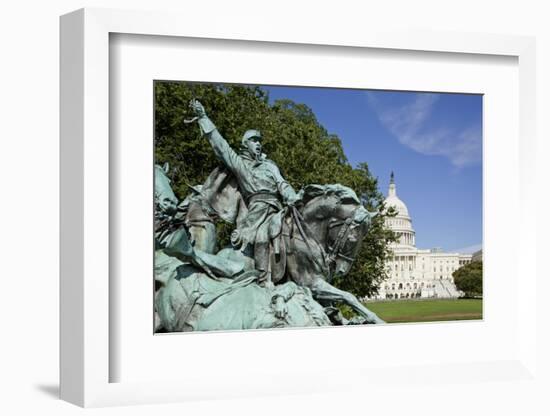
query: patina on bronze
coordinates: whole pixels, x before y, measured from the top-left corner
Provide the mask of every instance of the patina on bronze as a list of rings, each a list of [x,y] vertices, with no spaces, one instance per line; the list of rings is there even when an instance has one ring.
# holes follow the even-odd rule
[[[200,102],[194,100],[189,104],[195,115],[189,122],[196,122],[223,166],[214,170],[203,184],[193,187],[191,193],[179,206],[166,175],[167,167],[155,169],[156,234],[155,273],[158,289],[156,295],[156,331],[230,330],[287,327],[325,326],[338,324],[383,323],[381,319],[368,309],[352,294],[332,286],[330,282],[334,276],[348,273],[374,214],[365,209],[352,189],[338,184],[324,185],[308,185],[297,193],[281,174],[276,164],[262,153],[261,132],[251,129],[244,133],[239,151],[233,150],[219,132]],[[234,225],[230,246],[217,251],[215,222],[221,219]],[[333,302],[341,302],[350,306],[359,316],[348,322],[333,306]]]

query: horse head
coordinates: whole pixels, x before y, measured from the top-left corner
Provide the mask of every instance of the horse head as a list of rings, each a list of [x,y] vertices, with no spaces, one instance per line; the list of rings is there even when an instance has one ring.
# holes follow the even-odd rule
[[[332,185],[311,185],[304,188],[302,198],[304,205],[302,212],[304,220],[326,252],[330,269],[330,276],[347,274],[351,268],[367,232],[372,219],[376,214],[368,211],[363,207],[355,192],[350,188],[337,184]]]
[[[175,214],[177,209],[178,200],[172,189],[170,184],[171,182],[167,175],[169,168],[168,163],[165,163],[164,166],[155,165],[155,203],[162,214],[171,215]]]

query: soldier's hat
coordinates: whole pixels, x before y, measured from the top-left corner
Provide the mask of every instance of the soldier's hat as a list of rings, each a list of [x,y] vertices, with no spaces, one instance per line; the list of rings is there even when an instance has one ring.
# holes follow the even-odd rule
[[[262,138],[261,134],[258,130],[250,129],[245,132],[242,138],[242,143],[245,145],[247,141],[253,138],[263,139]]]

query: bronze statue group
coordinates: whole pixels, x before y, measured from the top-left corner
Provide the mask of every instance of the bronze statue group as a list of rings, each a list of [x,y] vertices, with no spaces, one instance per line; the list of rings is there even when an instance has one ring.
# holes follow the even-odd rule
[[[332,286],[330,282],[337,275],[346,275],[350,269],[374,214],[365,209],[352,189],[338,184],[324,185],[308,185],[298,192],[284,179],[275,163],[262,154],[262,135],[257,129],[244,132],[239,151],[233,150],[207,115],[200,101],[192,100],[190,106],[196,117],[188,121],[197,123],[221,165],[212,172],[203,184],[192,187],[191,193],[180,203],[171,188],[167,166],[155,166],[155,332],[227,330],[384,323],[352,294]],[[217,250],[216,221],[232,223],[231,246]],[[342,316],[336,304],[347,304],[357,315],[349,320]]]

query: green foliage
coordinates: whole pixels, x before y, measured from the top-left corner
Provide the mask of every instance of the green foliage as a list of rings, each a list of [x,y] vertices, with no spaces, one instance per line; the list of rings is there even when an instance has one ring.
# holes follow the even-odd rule
[[[383,206],[383,195],[379,192],[377,182],[364,162],[354,169],[348,162],[338,136],[328,133],[308,107],[288,100],[278,100],[273,105],[269,104],[267,93],[259,87],[251,86],[174,82],[155,82],[155,163],[169,162],[171,167],[170,175],[175,193],[181,200],[188,192],[188,186],[202,183],[219,162],[196,125],[185,125],[183,121],[194,117],[187,105],[193,97],[201,102],[223,136],[235,150],[239,148],[242,135],[247,129],[254,128],[262,131],[264,151],[279,167],[284,177],[297,190],[311,183],[324,184],[339,183],[355,190],[370,211],[378,211],[360,252],[349,275],[335,282],[336,286],[362,297],[376,293],[380,283],[387,278],[384,263],[389,252],[386,244],[394,239],[393,233],[384,226],[384,219],[388,215]],[[226,240],[229,229],[226,225],[218,225],[222,239]]]
[[[474,261],[456,270],[453,274],[454,281],[458,289],[464,291],[467,297],[483,296],[483,266],[481,261]]]

